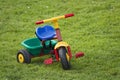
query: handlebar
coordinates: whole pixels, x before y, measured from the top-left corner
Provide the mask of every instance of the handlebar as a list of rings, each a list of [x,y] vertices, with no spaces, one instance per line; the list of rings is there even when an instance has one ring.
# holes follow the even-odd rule
[[[59,19],[66,18],[74,16],[74,14],[72,13],[68,14],[66,14],[62,16],[54,17],[49,19],[41,20],[36,22],[37,25],[40,24],[47,22],[56,21]]]

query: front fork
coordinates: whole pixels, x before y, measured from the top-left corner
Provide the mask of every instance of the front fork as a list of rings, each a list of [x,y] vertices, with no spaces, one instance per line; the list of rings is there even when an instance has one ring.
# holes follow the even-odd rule
[[[70,47],[66,42],[60,41],[62,42],[59,42],[55,45],[54,52],[56,60],[57,61],[59,61],[60,60],[58,50],[60,47],[65,47],[68,53],[69,58],[71,59],[72,57],[72,55]]]

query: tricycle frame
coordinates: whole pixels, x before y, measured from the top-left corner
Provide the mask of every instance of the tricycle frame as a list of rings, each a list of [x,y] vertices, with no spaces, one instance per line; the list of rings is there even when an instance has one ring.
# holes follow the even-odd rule
[[[57,39],[58,42],[57,43],[54,47],[53,49],[51,46],[49,53],[50,54],[56,56],[49,59],[50,60],[45,60],[44,63],[46,64],[50,64],[54,61],[60,62],[58,61],[60,61],[62,65],[63,69],[67,70],[70,69],[70,59],[72,58],[72,54],[71,49],[68,43],[64,42],[62,39],[61,33],[60,30],[58,23],[58,20],[64,18],[66,18],[74,16],[74,14],[70,13],[72,14],[67,14],[65,15],[52,18],[38,21],[36,23],[37,25],[40,24],[48,22],[53,22],[56,33],[56,36],[55,36],[49,40]],[[17,56],[17,61],[21,63],[29,63],[31,62],[31,58],[43,56],[44,55],[48,55],[46,54],[45,54],[43,50],[40,50],[42,51],[38,54],[40,55],[32,55],[32,53],[26,49],[27,50],[22,50],[18,51]],[[45,42],[48,40],[41,40],[40,38],[40,41],[43,46],[43,48],[41,49],[44,49]],[[51,40],[50,43],[51,45]],[[77,57],[79,56],[78,54]]]

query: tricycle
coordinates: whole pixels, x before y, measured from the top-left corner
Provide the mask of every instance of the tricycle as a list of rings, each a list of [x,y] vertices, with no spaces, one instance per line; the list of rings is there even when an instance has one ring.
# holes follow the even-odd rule
[[[54,61],[61,62],[62,66],[63,69],[66,70],[70,69],[71,67],[70,61],[72,58],[71,48],[70,48],[69,44],[63,41],[62,38],[60,30],[58,23],[58,20],[64,18],[68,18],[74,16],[74,14],[70,13],[72,14],[67,14],[62,16],[54,17],[49,19],[41,20],[36,22],[37,26],[39,24],[41,24],[49,22],[53,22],[54,26],[54,27],[50,25],[46,25],[41,27],[37,27],[35,33],[37,37],[35,38],[31,38],[27,39],[20,43],[25,47],[25,49],[19,50],[17,54],[17,61],[20,63],[31,63],[31,59],[35,57],[39,57],[45,55],[51,54],[51,58],[47,59],[44,60],[44,63],[47,64],[52,64]],[[80,57],[84,55],[84,53],[80,52],[76,54],[76,58]]]

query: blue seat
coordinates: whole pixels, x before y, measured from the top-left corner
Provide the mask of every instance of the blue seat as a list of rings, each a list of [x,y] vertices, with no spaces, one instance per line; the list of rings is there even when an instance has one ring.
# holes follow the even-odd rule
[[[56,35],[55,30],[52,26],[47,25],[45,26],[36,28],[36,36],[41,40],[50,40],[51,39]]]

